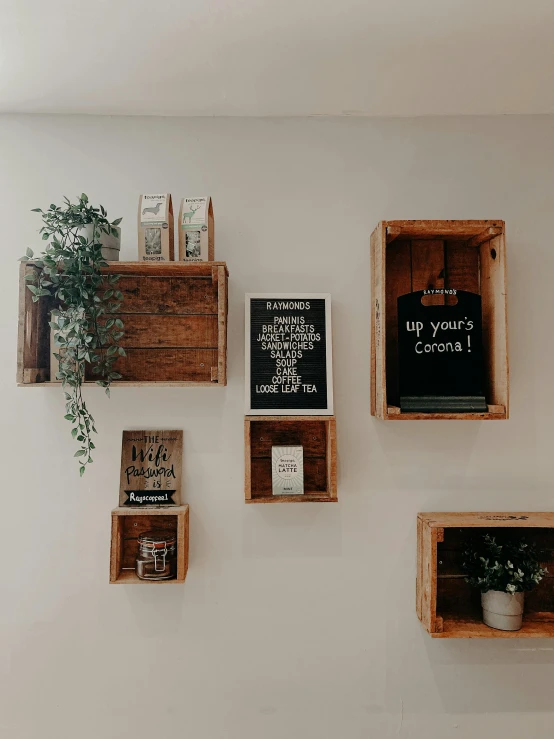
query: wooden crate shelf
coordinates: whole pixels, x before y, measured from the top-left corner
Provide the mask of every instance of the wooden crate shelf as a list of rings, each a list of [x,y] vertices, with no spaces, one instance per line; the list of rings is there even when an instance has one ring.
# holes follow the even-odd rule
[[[282,503],[337,502],[336,419],[330,416],[247,416],[245,420],[245,503]],[[305,493],[301,495],[283,495],[273,496],[272,491],[272,446],[302,446],[304,450],[304,473]]]
[[[554,637],[554,513],[523,513],[470,512],[466,513],[419,513],[417,523],[417,580],[416,595],[418,616],[426,630],[435,638],[509,638]],[[500,529],[509,529],[516,536],[524,535],[529,542],[534,542],[542,553],[542,565],[549,570],[548,574],[534,590],[526,594],[523,629],[513,632],[494,630],[483,623],[479,592],[466,584],[461,568],[462,553],[466,539],[476,529],[493,534]]]
[[[112,512],[110,563],[110,583],[123,584],[165,584],[184,583],[188,568],[189,538],[189,505],[176,506],[146,507],[141,508],[117,507]],[[177,533],[177,577],[170,580],[142,580],[136,575],[135,565],[138,549],[138,536],[149,529],[162,529]]]
[[[503,221],[480,220],[414,221],[381,221],[371,236],[372,303],[371,414],[383,420],[431,420],[448,419],[471,420],[504,420],[509,416],[509,380],[507,346],[506,277],[505,227]],[[428,288],[451,288],[479,293],[482,297],[483,343],[485,366],[485,394],[489,410],[484,413],[401,413],[399,405],[397,299],[400,295]]]
[[[125,325],[125,334],[122,340],[127,356],[118,358],[114,368],[124,377],[113,385],[226,386],[227,324],[227,294],[228,272],[224,262],[187,263],[177,262],[147,264],[139,262],[111,262],[105,272],[123,275],[117,285],[125,297],[119,314]],[[20,280],[18,355],[17,383],[21,386],[41,386],[60,383],[50,381],[50,328],[48,324],[52,301],[48,297],[33,303],[31,294],[25,286],[25,275],[36,267],[28,262],[21,265]],[[94,384],[94,375],[89,381]]]

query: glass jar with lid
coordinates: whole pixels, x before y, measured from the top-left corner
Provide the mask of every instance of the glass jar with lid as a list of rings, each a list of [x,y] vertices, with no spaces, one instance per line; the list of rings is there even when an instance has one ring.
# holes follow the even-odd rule
[[[136,562],[136,574],[140,579],[149,580],[166,580],[175,578],[177,571],[177,538],[175,532],[153,529],[140,534],[138,540],[138,554]]]

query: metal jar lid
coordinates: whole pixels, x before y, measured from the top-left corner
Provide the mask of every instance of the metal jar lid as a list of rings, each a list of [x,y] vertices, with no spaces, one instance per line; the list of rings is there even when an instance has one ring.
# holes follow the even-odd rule
[[[176,544],[177,537],[175,533],[170,531],[157,529],[154,529],[141,533],[138,538],[138,542],[140,546],[144,545],[150,548],[164,548]]]

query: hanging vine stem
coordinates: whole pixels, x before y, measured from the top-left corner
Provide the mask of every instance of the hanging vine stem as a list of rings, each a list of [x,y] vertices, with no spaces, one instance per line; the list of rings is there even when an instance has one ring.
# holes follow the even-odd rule
[[[119,342],[124,333],[124,325],[121,319],[113,316],[120,308],[124,295],[115,287],[120,275],[104,275],[101,270],[108,265],[102,256],[100,239],[102,234],[117,234],[116,227],[122,219],[109,222],[103,205],[97,208],[89,205],[88,196],[83,193],[74,204],[64,197],[64,208],[53,204],[45,211],[39,208],[32,210],[41,214],[43,225],[40,231],[42,239],[50,242],[37,260],[30,248],[21,261],[33,260],[34,270],[25,277],[34,302],[48,296],[54,299],[55,306],[51,313],[50,325],[53,330],[53,338],[60,351],[53,356],[60,362],[56,379],[61,380],[66,400],[66,419],[72,423],[72,436],[81,445],[75,454],[80,463],[80,476],[84,474],[86,465],[92,463],[92,451],[95,447],[91,435],[97,433],[93,416],[89,412],[82,394],[82,385],[85,380],[86,367],[90,366],[92,374],[100,376],[96,382],[103,387],[109,397],[111,381],[122,378],[114,369],[114,362],[126,353]],[[89,238],[83,235],[83,229],[92,226],[92,231]]]

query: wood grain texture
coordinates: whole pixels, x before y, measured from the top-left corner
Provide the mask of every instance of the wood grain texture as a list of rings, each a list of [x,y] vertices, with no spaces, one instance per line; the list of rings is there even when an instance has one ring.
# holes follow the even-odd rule
[[[138,430],[133,429],[122,431],[122,438],[119,495],[119,505],[123,507],[128,499],[125,490],[140,491],[148,491],[151,495],[170,489],[174,490],[172,497],[173,503],[177,506],[181,506],[181,497],[183,470],[183,430],[158,429]],[[143,469],[153,475],[149,478],[145,474],[134,478],[131,472]],[[167,476],[163,474],[156,478],[152,473],[157,472],[169,472]],[[153,480],[158,480],[159,490],[153,487]],[[158,449],[163,457],[157,458]],[[150,455],[154,461],[149,460]]]
[[[487,401],[506,407],[506,417],[509,417],[509,374],[507,308],[507,286],[505,237],[503,233],[480,246],[481,287],[483,322],[483,344],[486,367]]]
[[[121,345],[126,348],[218,348],[218,323],[216,315],[194,315],[186,316],[146,314],[132,314],[124,315],[120,314],[125,326],[124,336],[120,340]]]
[[[410,242],[404,241],[397,241],[386,249],[386,269],[387,289],[385,299],[386,332],[387,404],[399,405],[398,366],[398,297],[412,292],[412,277],[411,266],[412,254]]]
[[[113,385],[164,384],[178,386],[226,386],[227,336],[227,287],[228,273],[225,263],[171,263],[149,264],[137,262],[113,262],[102,272],[121,274],[120,286],[125,298],[120,315],[126,327],[122,343],[128,356],[119,358],[114,367],[123,377]],[[48,325],[50,302],[45,298],[33,304],[30,293],[24,286],[24,274],[35,268],[30,262],[21,265],[18,332],[17,383],[23,386],[42,384],[50,379],[50,329]],[[89,374],[86,381],[95,382],[96,376]]]
[[[370,239],[372,251],[372,343],[372,371],[371,400],[372,413],[379,418],[385,419],[387,407],[387,369],[386,346],[387,339],[386,328],[386,222],[381,222],[373,232]]]
[[[135,313],[147,313],[159,315],[170,314],[211,314],[216,315],[218,311],[218,292],[210,277],[195,277],[183,276],[179,277],[136,275],[125,274],[121,277],[117,284],[117,289],[121,291],[124,297],[122,306],[124,314]]]
[[[418,513],[417,530],[418,542],[417,546],[418,558],[416,594],[416,608],[418,616],[429,633],[437,637],[477,637],[512,638],[518,635],[525,637],[554,637],[554,631],[554,532],[554,512],[459,512],[437,513]],[[461,563],[467,540],[477,531],[482,535],[489,533],[493,534],[500,530],[506,535],[516,538],[523,536],[538,547],[542,564],[551,570],[534,590],[526,594],[523,631],[517,632],[504,632],[491,629],[483,624],[479,592],[469,587],[464,578]]]
[[[420,240],[414,239],[411,243],[411,275],[412,291],[417,291],[429,289],[443,289],[445,285],[445,256],[444,241],[439,239],[427,240]],[[444,295],[426,296],[426,305],[444,305],[445,301]]]
[[[336,422],[334,417],[324,416],[246,416],[244,432],[245,444],[245,502],[331,502],[337,500]],[[290,446],[302,446],[304,450],[304,482],[305,494],[296,496],[272,496],[272,467],[271,450],[272,446]]]
[[[509,415],[509,377],[506,300],[506,267],[504,221],[384,221],[378,224],[370,238],[372,285],[371,334],[371,414],[386,420],[506,420]],[[486,376],[486,397],[488,408],[487,413],[400,413],[398,394],[398,353],[396,301],[399,294],[405,294],[408,283],[413,290],[444,287],[478,292],[482,295],[483,315],[483,342]],[[452,303],[456,298],[433,296],[430,300]],[[410,265],[406,257],[409,249],[411,256]]]
[[[212,382],[212,367],[217,365],[217,350],[175,349],[126,349],[127,356],[118,358],[114,366],[115,370],[119,372],[125,381],[152,382],[151,378],[156,377],[155,382],[179,382],[217,384]]]
[[[505,223],[501,220],[396,220],[383,222],[387,232],[396,233],[395,238],[408,239],[438,238],[445,239],[449,238],[466,241],[485,232],[488,228],[497,228],[503,230]]]
[[[426,413],[420,412],[406,413],[402,413],[399,407],[393,406],[389,406],[387,410],[387,420],[403,421],[410,420],[462,420],[466,421],[471,420],[504,420],[507,418],[504,406],[488,406],[488,411],[481,413]]]
[[[184,582],[188,569],[189,543],[189,505],[170,507],[153,507],[137,508],[117,507],[112,512],[112,517],[110,561],[110,583],[125,584],[172,584]],[[142,580],[135,574],[135,563],[138,550],[138,535],[152,528],[164,529],[177,534],[177,577],[171,580],[157,581]]]

